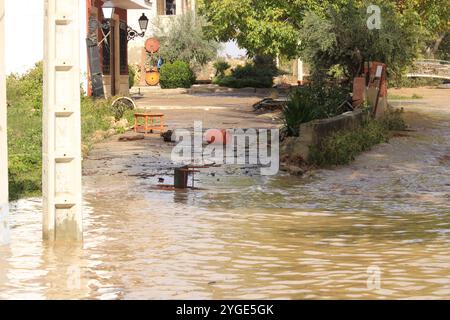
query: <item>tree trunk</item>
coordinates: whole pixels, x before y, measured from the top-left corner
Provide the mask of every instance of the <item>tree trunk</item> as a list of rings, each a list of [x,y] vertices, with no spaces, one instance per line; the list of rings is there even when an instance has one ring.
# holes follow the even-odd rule
[[[442,33],[444,34],[441,34],[439,38],[436,41],[432,50],[432,52],[433,58],[435,56],[439,49],[439,47],[442,42],[445,38],[446,37],[446,33]]]
[[[444,33],[439,36],[439,37],[434,43],[434,45],[427,48],[426,53],[426,54],[428,57],[429,58],[434,59],[436,54],[438,51],[441,44],[445,38],[447,34],[448,33]]]

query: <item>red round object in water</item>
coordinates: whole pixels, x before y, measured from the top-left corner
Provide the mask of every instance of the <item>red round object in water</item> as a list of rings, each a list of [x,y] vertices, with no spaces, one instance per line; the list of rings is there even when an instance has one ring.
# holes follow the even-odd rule
[[[206,139],[207,143],[212,144],[219,144],[226,145],[232,142],[232,136],[226,130],[222,130],[212,129],[206,132]]]
[[[159,48],[159,41],[155,38],[150,38],[146,40],[145,47],[146,51],[152,54],[158,52]]]

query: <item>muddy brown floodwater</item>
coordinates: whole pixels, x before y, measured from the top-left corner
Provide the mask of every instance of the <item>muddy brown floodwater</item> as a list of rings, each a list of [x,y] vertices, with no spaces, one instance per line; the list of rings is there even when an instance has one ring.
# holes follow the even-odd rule
[[[169,147],[155,137],[140,141],[118,143],[117,137],[97,145],[84,164],[85,238],[83,248],[61,245],[49,246],[41,241],[41,199],[21,200],[12,204],[12,244],[0,248],[0,298],[53,299],[57,298],[144,299],[285,299],[433,298],[448,299],[450,295],[450,90],[420,90],[425,99],[399,102],[406,110],[405,116],[413,130],[361,156],[350,166],[318,171],[304,178],[286,176],[260,177],[251,170],[234,167],[206,169],[196,176],[196,183],[202,190],[179,192],[154,189],[162,177],[168,185],[173,181],[171,164],[167,157]]]

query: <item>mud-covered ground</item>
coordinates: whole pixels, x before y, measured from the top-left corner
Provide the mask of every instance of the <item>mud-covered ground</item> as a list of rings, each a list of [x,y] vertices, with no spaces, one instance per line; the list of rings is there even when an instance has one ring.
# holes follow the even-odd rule
[[[195,95],[181,94],[168,95],[162,94],[149,94],[137,100],[138,107],[147,109],[152,112],[165,113],[166,129],[185,129],[193,131],[195,121],[201,121],[204,130],[209,129],[247,128],[261,129],[277,128],[281,126],[280,113],[254,111],[252,105],[262,99],[264,95],[240,94],[223,94],[199,94]],[[120,142],[116,136],[96,145],[84,162],[84,176],[100,180],[117,177],[140,178],[158,181],[161,177],[173,175],[173,169],[177,166],[170,159],[175,143],[168,143],[163,141],[159,134],[146,135],[144,140]],[[403,98],[390,101],[392,105],[405,110],[404,117],[412,131],[397,135],[389,144],[378,146],[373,151],[360,156],[356,163],[370,162],[374,155],[379,158],[395,158],[404,157],[407,161],[415,140],[431,139],[433,135],[433,129],[437,126],[446,126],[450,117],[450,89],[413,88],[409,89],[390,89],[390,95]],[[413,145],[406,144],[404,150],[392,147],[397,144],[403,144],[409,140]],[[129,132],[120,137],[133,137],[137,135],[133,132]],[[407,99],[416,94],[420,99]],[[212,173],[207,168],[203,173]],[[248,168],[242,171],[249,173]],[[373,167],[377,163],[369,163]],[[255,173],[250,170],[250,175]]]
[[[264,97],[264,95],[242,94],[200,94],[196,95],[180,94],[176,95],[152,94],[137,100],[138,108],[165,114],[166,130],[184,129],[194,132],[194,122],[201,122],[203,130],[212,129],[267,129],[276,128],[281,125],[280,114],[276,113],[254,110],[253,105]],[[102,180],[109,186],[108,179],[112,181],[116,178],[122,179],[145,179],[156,186],[169,184],[173,183],[173,168],[182,166],[171,161],[171,153],[176,144],[164,142],[159,133],[146,135],[144,140],[128,141],[119,141],[119,138],[142,136],[133,132],[128,132],[124,135],[112,137],[103,142],[97,144],[84,160],[83,172],[87,182],[93,180],[96,186]],[[236,167],[221,167],[217,166],[213,168],[204,168],[200,174],[213,175],[220,179],[220,172],[242,172],[247,175],[256,174],[255,167],[240,168]],[[160,179],[164,179],[164,183],[159,183]]]

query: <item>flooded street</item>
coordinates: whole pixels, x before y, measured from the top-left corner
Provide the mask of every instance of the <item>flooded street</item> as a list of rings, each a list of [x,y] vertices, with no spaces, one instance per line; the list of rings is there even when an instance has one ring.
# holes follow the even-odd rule
[[[0,247],[0,299],[60,299],[64,298],[127,299],[354,299],[371,298],[380,299],[433,298],[446,299],[450,298],[450,110],[448,90],[436,90],[433,99],[394,103],[405,107],[405,117],[412,130],[362,155],[351,165],[334,169],[317,171],[305,177],[291,177],[283,174],[273,177],[262,177],[240,168],[209,168],[196,175],[197,191],[167,191],[157,189],[158,179],[164,177],[168,185],[173,181],[171,165],[167,161],[163,142],[158,137],[122,144],[111,139],[95,147],[84,165],[84,247],[50,246],[41,241],[41,199],[20,200],[11,205],[11,245]]]

